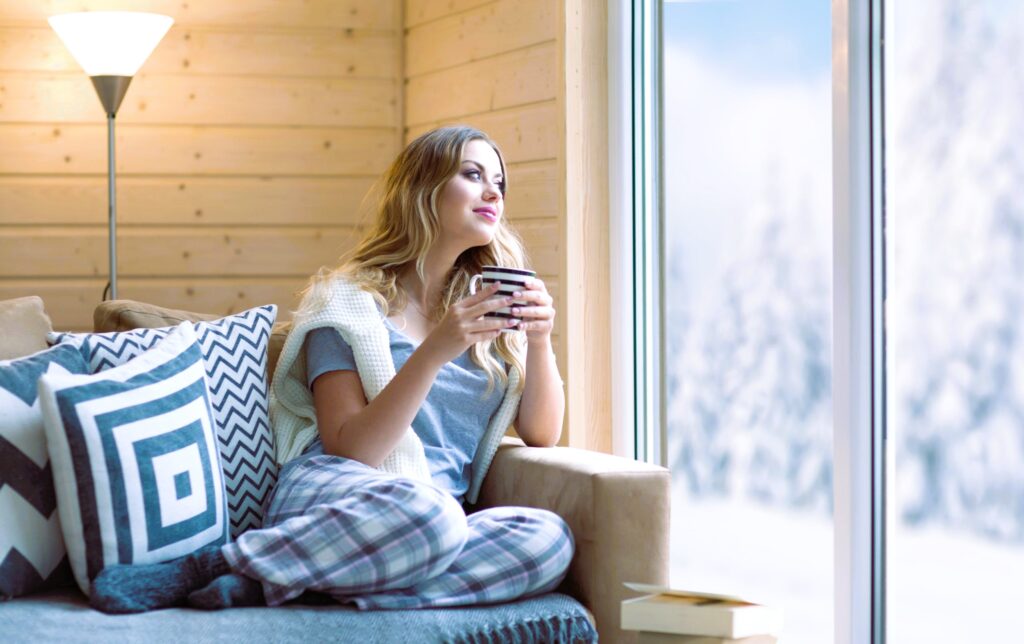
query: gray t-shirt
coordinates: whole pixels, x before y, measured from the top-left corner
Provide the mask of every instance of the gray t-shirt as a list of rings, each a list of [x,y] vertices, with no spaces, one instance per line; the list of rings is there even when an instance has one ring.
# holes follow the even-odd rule
[[[433,483],[461,500],[470,483],[472,462],[476,449],[504,395],[505,387],[499,380],[490,394],[486,396],[487,373],[471,361],[468,350],[442,367],[411,425],[423,444]],[[317,377],[329,371],[348,370],[357,371],[352,349],[334,328],[321,328],[309,331],[304,342],[307,370],[307,381],[310,387]],[[418,345],[398,330],[385,317],[384,322],[389,332],[390,347],[396,372],[401,369]]]

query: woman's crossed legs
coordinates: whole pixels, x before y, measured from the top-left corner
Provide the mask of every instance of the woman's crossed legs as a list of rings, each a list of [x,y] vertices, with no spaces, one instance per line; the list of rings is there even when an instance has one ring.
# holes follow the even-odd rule
[[[222,550],[232,570],[262,583],[266,604],[277,605],[311,590],[327,593],[341,601],[352,601],[360,608],[414,608],[494,603],[545,592],[556,587],[564,577],[573,553],[573,538],[566,524],[554,513],[531,508],[494,508],[466,516],[451,495],[427,484],[387,474],[354,461],[328,456],[307,457],[285,469],[267,514],[266,528],[245,533]]]

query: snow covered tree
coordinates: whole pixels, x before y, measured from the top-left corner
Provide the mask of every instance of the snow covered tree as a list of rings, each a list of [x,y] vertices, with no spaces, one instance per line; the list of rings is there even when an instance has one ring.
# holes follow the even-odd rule
[[[888,322],[889,423],[897,442],[897,496],[902,517],[910,523],[936,522],[1003,538],[1024,539],[1024,278],[1024,157],[1020,143],[1024,138],[1024,48],[1024,11],[1018,3],[918,0],[898,6],[886,77],[888,107],[887,160],[889,267]]]
[[[793,192],[779,187],[789,183],[778,179],[782,168],[766,168],[768,193],[752,207],[745,230],[733,231],[737,241],[719,293],[701,312],[670,363],[670,382],[679,384],[669,397],[670,447],[675,458],[672,468],[683,476],[693,494],[746,495],[769,503],[826,509],[831,507],[831,426],[830,261],[826,214],[809,204],[806,191]]]

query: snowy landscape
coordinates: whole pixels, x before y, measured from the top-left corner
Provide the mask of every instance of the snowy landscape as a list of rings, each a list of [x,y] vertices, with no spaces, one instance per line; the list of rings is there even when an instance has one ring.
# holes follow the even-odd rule
[[[833,591],[831,361],[831,26],[827,0],[743,0],[665,4],[666,280],[675,295],[667,305],[669,462],[674,482],[672,581],[677,586],[751,595],[783,608],[788,619],[783,644],[831,642]],[[887,271],[887,423],[896,445],[889,547],[889,642],[960,642],[1004,638],[1015,617],[1016,581],[1024,572],[1024,277],[1024,109],[1024,3],[1001,0],[902,0],[887,3],[886,132]],[[959,606],[936,615],[935,606]]]
[[[783,610],[784,628],[779,644],[826,644],[833,641],[833,567],[832,524],[829,517],[748,501],[694,500],[677,488],[673,497],[672,586],[738,595]],[[890,538],[889,562],[888,641],[898,644],[1000,642],[1012,642],[1022,626],[1020,579],[1024,578],[1024,549],[942,530],[902,528]]]

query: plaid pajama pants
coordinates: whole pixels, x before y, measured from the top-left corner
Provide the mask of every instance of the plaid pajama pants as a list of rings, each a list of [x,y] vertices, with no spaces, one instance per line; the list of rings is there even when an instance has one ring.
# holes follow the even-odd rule
[[[573,536],[563,520],[549,511],[522,507],[489,508],[467,516],[453,496],[429,484],[389,474],[352,460],[326,455],[304,455],[284,466],[262,529],[250,530],[222,549],[233,571],[261,581],[268,606],[276,606],[311,590],[326,593],[340,601],[354,603],[359,609],[400,609],[470,605],[501,602],[554,590],[563,579],[574,550]]]

